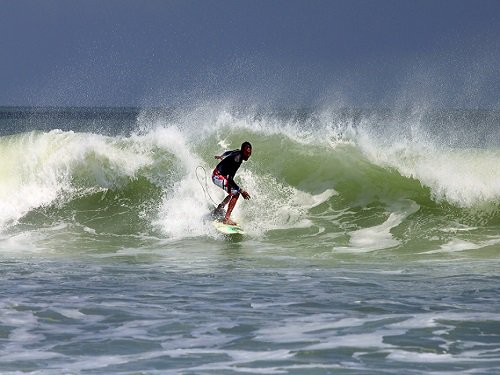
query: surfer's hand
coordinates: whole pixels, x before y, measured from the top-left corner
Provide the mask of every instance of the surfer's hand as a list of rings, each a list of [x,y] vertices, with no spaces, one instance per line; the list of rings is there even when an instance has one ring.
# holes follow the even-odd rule
[[[222,160],[222,157],[220,156],[215,155],[217,156],[213,157],[217,160]]]
[[[250,195],[245,191],[243,190],[242,189],[241,194],[245,200],[249,200],[250,199]]]

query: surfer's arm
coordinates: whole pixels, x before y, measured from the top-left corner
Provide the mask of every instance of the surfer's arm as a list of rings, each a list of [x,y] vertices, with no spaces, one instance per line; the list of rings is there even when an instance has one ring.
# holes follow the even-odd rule
[[[216,154],[215,159],[220,160],[222,160],[233,152],[234,151],[227,151],[225,152],[221,155],[217,155]]]

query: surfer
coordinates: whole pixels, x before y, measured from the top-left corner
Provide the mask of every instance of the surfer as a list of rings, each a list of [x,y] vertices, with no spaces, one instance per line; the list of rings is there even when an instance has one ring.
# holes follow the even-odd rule
[[[252,145],[248,142],[243,142],[240,149],[225,152],[219,156],[215,156],[215,159],[221,160],[215,168],[212,175],[212,179],[213,183],[221,188],[228,193],[224,200],[220,203],[214,211],[214,216],[220,216],[224,215],[224,207],[228,205],[227,211],[222,222],[228,225],[238,225],[229,218],[235,206],[240,194],[247,200],[250,199],[250,195],[244,190],[239,187],[234,180],[234,177],[242,162],[246,161],[250,158],[252,151]]]

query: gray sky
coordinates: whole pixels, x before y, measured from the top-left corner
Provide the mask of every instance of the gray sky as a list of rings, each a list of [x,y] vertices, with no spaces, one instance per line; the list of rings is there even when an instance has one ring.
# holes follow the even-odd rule
[[[295,105],[327,104],[333,102],[347,105],[386,106],[411,104],[482,107],[500,107],[500,0],[303,0],[174,0],[0,0],[0,105],[137,106],[183,104],[198,100],[226,99],[249,104],[273,103]]]

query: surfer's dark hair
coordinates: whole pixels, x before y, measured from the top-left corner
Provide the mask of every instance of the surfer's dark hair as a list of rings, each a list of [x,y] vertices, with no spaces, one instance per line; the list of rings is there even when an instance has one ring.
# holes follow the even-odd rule
[[[251,142],[244,141],[246,142],[243,142],[241,146],[241,150],[243,150],[247,147],[249,147],[251,150],[252,146],[250,143]]]

